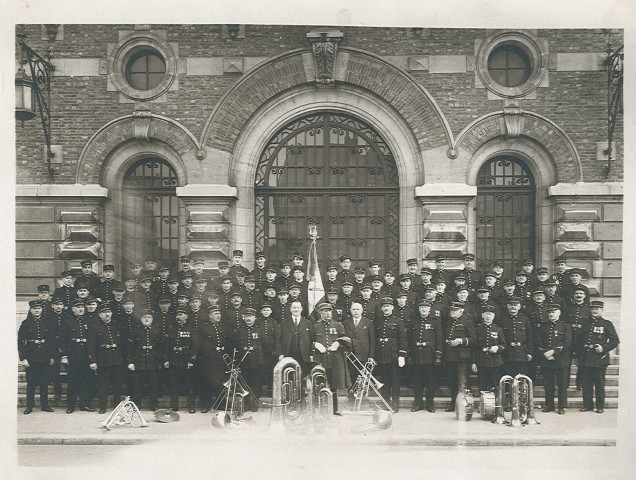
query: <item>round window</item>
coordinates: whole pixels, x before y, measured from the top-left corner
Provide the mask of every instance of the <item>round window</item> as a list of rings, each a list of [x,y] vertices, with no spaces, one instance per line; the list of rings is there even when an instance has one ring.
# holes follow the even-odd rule
[[[515,87],[520,85],[527,81],[531,72],[531,62],[524,50],[514,45],[500,45],[492,51],[488,59],[488,71],[493,80],[499,84],[506,87]]]
[[[166,74],[166,63],[164,58],[158,51],[151,49],[143,49],[132,54],[126,63],[125,68],[126,79],[130,85],[137,90],[148,91],[160,85]]]

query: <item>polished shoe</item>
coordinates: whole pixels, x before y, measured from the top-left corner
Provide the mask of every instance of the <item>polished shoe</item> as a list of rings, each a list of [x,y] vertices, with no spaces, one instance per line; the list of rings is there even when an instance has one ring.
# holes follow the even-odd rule
[[[416,412],[424,409],[423,405],[417,404],[418,405],[414,405],[411,409],[411,412]]]
[[[201,411],[201,413],[205,413],[204,414],[209,412],[210,410],[210,408],[206,407],[207,408],[203,408]]]
[[[103,414],[106,413],[106,408],[100,408],[99,410],[99,414]]]
[[[332,413],[334,414],[332,415],[337,416],[342,416],[342,413],[338,410]]]
[[[81,409],[79,410],[89,412],[94,412],[95,410],[95,409],[89,406],[84,406],[79,408]]]
[[[594,410],[593,408],[583,407],[584,408],[580,408],[579,411],[584,412],[588,411],[592,411]]]
[[[559,415],[563,415],[565,412],[563,408],[558,408],[557,414],[558,413]]]
[[[604,409],[600,408],[598,409],[596,409],[595,412],[599,414],[600,414],[604,413]]]
[[[45,407],[40,409],[43,411],[50,412],[54,412],[54,410],[50,407]]]
[[[24,411],[23,413],[26,415],[31,413],[33,409],[31,407],[27,407]]]
[[[434,407],[431,407],[427,408],[427,411],[431,413],[435,413],[435,411],[436,411]]]
[[[544,413],[555,411],[555,408],[553,407],[549,407],[547,406],[543,408],[542,411]]]
[[[194,408],[190,408],[189,411],[190,414],[192,414],[196,413],[196,410]]]
[[[455,405],[451,404],[450,405],[446,407],[445,411],[447,412],[451,412],[455,411]]]
[[[68,408],[66,411],[67,414],[71,414],[76,410],[73,408]]]

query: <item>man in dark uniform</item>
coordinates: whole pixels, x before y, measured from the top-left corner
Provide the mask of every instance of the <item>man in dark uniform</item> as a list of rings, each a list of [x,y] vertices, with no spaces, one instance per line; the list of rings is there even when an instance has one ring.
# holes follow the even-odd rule
[[[115,274],[114,269],[114,265],[108,264],[103,266],[103,279],[102,279],[97,292],[91,293],[95,296],[103,301],[111,301],[113,298],[112,287],[116,281],[114,277]]]
[[[310,370],[310,364],[313,360],[315,340],[314,324],[311,321],[301,316],[303,308],[301,302],[293,302],[290,307],[291,314],[291,318],[282,319],[278,331],[276,342],[276,351],[279,355],[279,360],[285,357],[292,357],[299,363],[303,376],[308,374]]]
[[[546,305],[553,304],[558,304],[563,312],[565,310],[566,302],[562,297],[557,294],[557,289],[558,285],[555,280],[551,279],[546,282],[544,286],[544,290],[546,293]]]
[[[431,314],[431,303],[427,300],[419,300],[419,315],[413,320],[413,329],[410,344],[409,357],[413,365],[414,395],[414,404],[410,411],[415,412],[424,409],[423,394],[423,388],[426,387],[426,407],[429,412],[434,413],[434,366],[441,366],[443,340],[444,336],[440,318]]]
[[[532,259],[527,259],[523,261],[521,266],[521,270],[526,273],[527,279],[527,283],[530,289],[533,291],[536,285],[535,279],[534,264]]]
[[[466,281],[466,285],[472,294],[483,282],[483,277],[480,271],[475,270],[475,255],[469,253],[463,254],[464,268],[460,272],[464,276]]]
[[[422,285],[422,280],[418,272],[418,260],[415,258],[411,258],[406,260],[407,266],[407,273],[411,279],[411,283],[410,288],[416,292],[419,293],[420,286]],[[412,307],[417,307],[417,304]]]
[[[402,321],[405,329],[407,345],[411,345],[411,338],[413,330],[413,322],[417,315],[415,308],[411,307],[408,302],[408,292],[403,290],[397,294],[393,312],[393,316]],[[410,362],[410,358],[407,357],[407,361],[402,373],[402,379],[404,384],[408,386],[413,386],[413,368]]]
[[[493,323],[495,316],[495,305],[486,305],[483,310],[481,321],[476,325],[475,330],[476,340],[473,347],[473,360],[472,369],[473,373],[478,373],[479,391],[489,391],[498,387],[500,376],[500,368],[504,364],[502,354],[507,350],[506,341],[502,327]]]
[[[180,259],[181,266],[181,270],[177,273],[176,277],[180,282],[184,273],[192,273],[191,270],[192,265],[191,264],[191,259],[187,256],[181,256]]]
[[[152,309],[156,308],[156,298],[155,294],[151,289],[152,282],[152,278],[149,274],[144,274],[141,279],[137,295],[138,303],[136,301],[136,307],[139,309]]]
[[[563,298],[563,290],[566,289],[570,282],[569,278],[568,271],[565,260],[558,258],[554,260],[555,266],[555,273],[551,277],[557,284],[557,294]]]
[[[352,264],[350,256],[346,255],[340,255],[339,259],[341,270],[337,275],[337,279],[342,286],[343,281],[348,281],[353,283],[354,279],[353,273],[350,269]]]
[[[324,367],[326,373],[328,385],[332,393],[333,405],[333,414],[337,416],[341,416],[338,406],[338,389],[349,388],[351,382],[344,351],[344,347],[337,339],[345,336],[345,330],[343,324],[334,320],[332,315],[333,309],[332,305],[328,303],[322,303],[317,306],[320,313],[320,319],[314,324],[316,342],[314,346],[316,351],[315,356],[315,361]]]
[[[235,279],[238,272],[242,272],[245,276],[249,274],[249,270],[242,265],[243,255],[243,250],[234,250],[232,256],[232,265],[230,266],[229,275]]]
[[[222,309],[222,321],[228,333],[236,333],[242,322],[241,310],[244,308],[242,303],[243,299],[240,291],[234,291],[231,295],[231,306],[227,309]]]
[[[535,291],[538,288],[543,289],[546,283],[550,278],[548,272],[548,267],[540,267],[536,269],[533,283]]]
[[[169,284],[169,280],[170,270],[168,266],[162,265],[158,270],[158,274],[159,278],[154,282],[151,288],[157,298],[161,298],[167,296],[170,290]]]
[[[278,326],[278,321],[273,315],[273,309],[271,304],[267,303],[263,303],[260,308],[260,315],[257,321],[262,328],[263,339],[262,341],[264,365],[263,378],[263,383],[268,391],[271,387],[272,383],[272,376],[274,367],[277,361],[276,346],[276,341]]]
[[[531,300],[531,296],[533,289],[528,282],[528,275],[525,271],[521,270],[516,273],[515,282],[515,296],[521,298],[522,304],[524,308]]]
[[[456,402],[458,391],[464,391],[468,386],[468,377],[472,359],[472,346],[476,338],[473,320],[463,315],[463,311],[464,305],[459,302],[454,302],[449,309],[449,317],[445,332],[445,348],[444,357],[447,364],[447,369],[451,401],[445,411],[450,412],[455,410]]]
[[[266,280],[266,273],[267,269],[266,262],[266,257],[263,252],[257,252],[255,256],[255,268],[249,273],[255,280],[256,285],[256,289],[259,293],[263,291],[261,287]]]
[[[396,277],[394,273],[390,269],[384,273],[384,283],[383,288],[384,296],[389,296],[393,298],[398,291],[401,290],[401,285],[400,287],[399,282],[395,282]]]
[[[206,318],[206,311],[202,307],[202,299],[200,295],[195,293],[189,299],[188,305],[189,307],[189,314],[188,321],[197,331],[201,324],[205,322]]]
[[[368,263],[369,274],[368,277],[377,277],[379,276],[380,268],[380,264],[378,261],[374,260],[370,260]]]
[[[150,256],[148,256],[145,261],[144,265],[143,274],[145,276],[149,276],[154,283],[159,277],[157,269],[158,265],[156,260]]]
[[[110,303],[113,315],[113,319],[116,321],[121,317],[124,312],[123,301],[125,289],[124,285],[120,282],[115,282],[110,290],[113,292],[113,299]]]
[[[573,340],[570,349],[570,370],[573,360],[579,356],[581,346],[579,342],[580,337],[579,333],[585,326],[589,322],[591,314],[589,304],[586,303],[587,297],[587,288],[581,284],[570,286],[571,295],[566,301],[566,305],[565,310],[562,314],[562,320],[571,326]],[[576,375],[576,385],[577,389],[582,389],[582,381],[581,372],[579,368]],[[568,379],[570,378],[568,373]]]
[[[76,290],[73,284],[73,277],[71,271],[63,271],[60,276],[62,280],[62,286],[58,287],[53,294],[52,301],[54,301],[58,299],[62,299],[65,309],[69,309],[72,302],[76,297]]]
[[[280,273],[281,273],[276,279],[276,290],[278,291],[282,289],[289,290],[293,280],[291,273],[291,264],[287,261],[281,262]]]
[[[246,308],[251,308],[255,310],[255,311],[259,311],[262,299],[262,295],[256,290],[256,279],[251,275],[245,276],[245,289],[243,293],[243,306]]]
[[[118,405],[121,400],[121,387],[124,380],[125,342],[127,341],[118,324],[111,320],[112,314],[110,306],[106,303],[99,306],[99,314],[100,320],[89,326],[88,337],[88,354],[90,365],[90,369],[97,373],[97,390],[99,401],[99,413],[102,414],[106,412],[109,383],[112,384],[113,405]]]
[[[384,297],[381,302],[382,313],[375,322],[376,344],[376,357],[378,373],[385,383],[380,392],[386,401],[391,403],[392,408],[396,413],[399,409],[400,389],[400,369],[405,366],[408,347],[404,323],[393,315],[394,305],[393,299],[389,297]]]
[[[518,297],[513,297],[508,300],[507,311],[503,316],[499,323],[503,329],[506,342],[506,347],[503,353],[504,365],[503,373],[514,377],[517,373],[527,374],[528,363],[532,361],[534,350],[534,344],[533,329],[527,316],[520,312],[521,308],[521,299]]]
[[[179,411],[179,396],[182,385],[186,393],[189,414],[195,413],[195,384],[194,367],[196,356],[195,343],[196,331],[187,321],[189,311],[185,308],[176,308],[176,321],[169,330],[166,345],[167,359],[163,367],[169,371],[170,387],[170,406],[173,411]]]
[[[497,281],[496,276],[493,272],[489,272],[484,275],[484,282],[480,288],[486,288],[489,292],[489,300],[490,300],[498,305],[498,298],[504,294],[502,287],[497,285]]]
[[[495,281],[496,286],[500,288],[503,286],[502,283],[504,280],[504,267],[503,262],[499,260],[495,260],[493,263],[493,269],[492,273],[494,274],[496,280]]]
[[[588,305],[590,301],[589,296],[589,291],[587,287],[581,283],[582,275],[583,272],[577,268],[573,268],[568,272],[569,274],[570,281],[568,285],[560,289],[560,295],[567,300],[573,298],[576,290],[580,290],[582,289],[585,294],[584,299],[584,303]]]
[[[594,392],[596,400],[596,413],[603,413],[605,402],[605,373],[610,361],[610,352],[618,346],[619,339],[612,322],[603,318],[604,301],[594,300],[590,302],[591,316],[590,321],[579,331],[581,347],[579,354],[579,368],[581,372],[583,387],[583,406],[580,411],[594,411]]]
[[[142,264],[138,262],[133,262],[130,266],[130,270],[126,275],[127,278],[134,278],[137,283],[140,278],[144,269]]]
[[[476,289],[476,300],[474,303],[474,309],[476,316],[476,323],[480,323],[482,316],[483,311],[485,310],[487,306],[493,306],[495,315],[496,323],[500,324],[499,323],[502,316],[501,311],[498,305],[493,302],[490,298],[490,290],[483,286]]]
[[[192,274],[196,284],[197,280],[203,279],[208,280],[208,275],[205,271],[205,264],[204,259],[198,258],[193,261],[193,269]]]
[[[330,263],[327,267],[326,271],[327,277],[323,282],[324,289],[327,291],[333,289],[340,290],[341,284],[337,277],[338,273],[336,263]]]
[[[446,258],[442,255],[438,255],[435,260],[436,267],[433,273],[432,281],[436,283],[442,280],[448,283],[451,279],[451,272],[446,270]]]
[[[260,290],[265,296],[265,291],[269,288],[273,288],[275,292],[278,286],[276,276],[276,272],[273,268],[269,267],[265,271],[265,280],[261,283]]]
[[[409,307],[415,309],[419,301],[418,294],[412,289],[411,276],[407,273],[400,275],[399,279],[401,290],[396,291],[394,299],[397,299],[397,296],[402,294],[403,292],[406,293],[407,299],[406,301]]]
[[[158,301],[158,308],[153,317],[153,323],[161,332],[164,342],[167,342],[170,331],[176,321],[175,312],[173,308],[169,297],[160,297]],[[159,397],[163,396],[164,386],[169,386],[169,372],[160,366],[157,390],[157,396]],[[167,355],[170,352],[166,352]]]
[[[355,267],[354,271],[353,292],[353,297],[359,297],[360,293],[360,289],[365,282],[366,273],[363,267]]]
[[[30,300],[29,305],[30,309],[25,320],[21,323],[18,333],[18,350],[20,360],[26,371],[27,385],[27,393],[25,414],[30,414],[35,406],[35,388],[39,386],[40,400],[41,411],[53,412],[48,403],[48,393],[49,367],[54,364],[54,357],[56,349],[54,331],[51,323],[43,317],[43,308],[40,300]]]
[[[77,299],[71,304],[72,314],[65,318],[62,327],[60,339],[60,348],[62,353],[61,362],[66,366],[67,378],[67,414],[73,413],[76,407],[78,394],[80,401],[80,411],[96,411],[90,406],[91,371],[89,367],[88,342],[89,325],[84,317],[85,308],[83,300]]]
[[[382,297],[385,296],[384,290],[383,288],[384,284],[382,280],[379,276],[370,276],[368,279],[372,287],[371,298],[379,303]]]
[[[559,305],[548,305],[549,322],[540,325],[536,333],[537,348],[540,354],[540,363],[543,375],[545,390],[545,405],[542,411],[546,412],[555,411],[554,404],[555,380],[558,388],[558,413],[562,415],[567,404],[567,389],[569,377],[570,356],[569,350],[572,339],[571,329],[569,325],[560,320],[560,313]]]
[[[181,283],[179,287],[179,292],[186,295],[190,298],[196,291],[196,287],[194,287],[194,283],[193,274],[189,271],[183,273],[181,277]]]
[[[226,364],[223,358],[224,353],[231,354],[232,335],[221,321],[221,312],[218,306],[210,306],[209,311],[209,320],[200,325],[196,337],[196,344],[195,348],[196,354],[196,373],[201,383],[201,413],[208,413],[211,407],[213,396],[217,397],[223,392],[223,383],[227,380],[226,369]]]
[[[510,280],[504,280],[502,284],[503,288],[503,294],[499,296],[497,300],[501,310],[506,311],[507,310],[508,300],[514,297],[518,297],[521,301],[522,299],[516,295],[516,285],[514,281]]]
[[[445,308],[449,308],[453,301],[450,296],[446,291],[447,283],[445,280],[440,280],[435,283],[436,293],[436,299],[443,304]]]
[[[363,315],[363,306],[359,303],[353,302],[351,306],[351,314],[346,320],[342,322],[346,336],[349,337],[352,343],[352,351],[363,366],[370,358],[375,364],[375,349],[376,345],[374,321]],[[349,364],[349,371],[352,382],[355,383],[359,374],[356,368],[351,364]]]
[[[74,286],[76,290],[83,286],[87,288],[92,296],[98,296],[101,283],[99,277],[93,272],[92,267],[92,261],[88,259],[81,261],[82,275],[78,277],[75,281]]]
[[[300,267],[304,269],[304,256],[300,253],[295,253],[292,259],[293,267]]]
[[[40,300],[43,310],[42,315],[46,318],[50,317],[52,313],[52,304],[50,298],[50,290],[49,285],[40,285],[37,287],[38,291],[38,300]]]
[[[262,325],[256,323],[256,310],[252,308],[248,307],[241,310],[242,321],[236,333],[236,339],[238,354],[238,359],[244,358],[240,366],[242,376],[251,391],[257,399],[261,396],[262,392],[263,371],[264,365],[264,330]],[[258,411],[259,403],[252,398],[245,396],[245,409],[250,408],[254,412]]]
[[[365,283],[361,288],[360,292],[360,296],[357,300],[362,306],[363,310],[362,315],[368,318],[373,321],[381,314],[380,303],[372,298],[372,287],[368,284]]]
[[[229,274],[229,270],[230,266],[228,261],[219,261],[217,265],[218,270],[219,274],[216,278],[213,279],[210,286],[211,290],[219,292],[222,290],[222,283],[226,278],[230,278],[230,283],[234,280]]]
[[[283,320],[291,319],[291,304],[288,300],[290,295],[286,289],[282,289],[277,292],[277,299],[274,305],[273,304],[274,315],[279,323],[279,326]]]
[[[58,402],[60,400],[62,388],[62,377],[60,373],[61,348],[60,339],[64,322],[69,313],[64,310],[64,304],[62,299],[58,297],[52,304],[52,312],[49,314],[48,319],[52,325],[55,337],[56,345],[55,355],[54,358],[55,362],[50,368],[50,378],[54,388],[55,401]]]
[[[234,293],[232,289],[232,282],[231,277],[226,275],[220,279],[219,301],[218,303],[221,309],[222,310],[231,308],[232,303],[231,302],[232,294]]]
[[[344,280],[341,287],[341,291],[338,296],[338,302],[337,306],[342,312],[342,320],[348,319],[351,314],[350,310],[352,302],[357,301],[357,298],[353,294],[353,286],[352,282],[348,280]]]

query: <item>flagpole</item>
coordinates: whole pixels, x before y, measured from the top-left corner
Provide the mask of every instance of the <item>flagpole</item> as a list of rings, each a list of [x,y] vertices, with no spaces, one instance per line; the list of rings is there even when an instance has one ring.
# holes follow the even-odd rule
[[[324,290],[319,269],[317,255],[317,248],[316,241],[318,237],[317,226],[312,224],[313,225],[309,225],[309,236],[312,240],[308,257],[308,263],[309,283],[308,287],[310,295],[308,309],[309,316],[311,315],[316,306],[317,302],[324,297]]]

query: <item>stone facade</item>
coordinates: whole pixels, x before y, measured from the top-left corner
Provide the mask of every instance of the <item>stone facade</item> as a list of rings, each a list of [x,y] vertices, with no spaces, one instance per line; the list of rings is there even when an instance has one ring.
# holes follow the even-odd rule
[[[78,266],[78,258],[95,258],[98,272],[105,261],[123,272],[118,249],[122,230],[116,225],[122,176],[134,160],[150,154],[170,162],[178,176],[177,196],[181,199],[179,253],[201,256],[211,271],[236,248],[244,249],[248,263],[254,257],[254,178],[257,161],[270,136],[293,118],[313,111],[333,110],[355,115],[374,127],[390,145],[400,176],[400,262],[415,255],[428,265],[437,253],[449,254],[452,267],[463,252],[475,252],[477,173],[484,162],[499,154],[514,155],[526,162],[536,181],[536,264],[549,266],[558,257],[587,271],[586,283],[600,296],[619,296],[621,279],[623,153],[622,117],[616,127],[613,168],[606,177],[603,142],[606,137],[606,73],[602,64],[609,30],[545,30],[499,31],[472,29],[424,29],[415,36],[410,28],[370,28],[342,27],[324,32],[309,26],[240,25],[236,35],[231,36],[226,25],[61,25],[55,41],[44,35],[42,25],[22,25],[17,28],[28,35],[27,43],[38,52],[52,48],[57,68],[51,86],[53,112],[52,141],[58,150],[55,176],[51,179],[42,160],[43,139],[38,121],[16,128],[17,148],[17,295],[22,302],[35,294],[38,283],[54,284],[60,271]],[[531,89],[505,93],[491,87],[483,75],[484,49],[500,38],[521,39],[541,64]],[[151,45],[166,58],[169,77],[148,95],[138,96],[125,85],[121,61],[139,45]],[[335,46],[316,45],[323,33]],[[621,32],[612,31],[613,45],[622,43]]]

